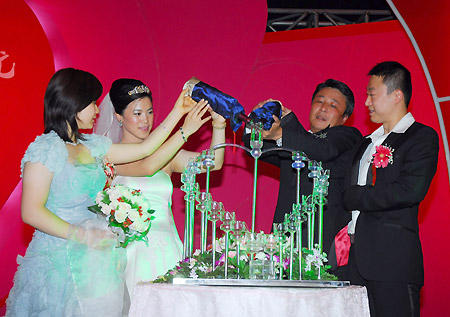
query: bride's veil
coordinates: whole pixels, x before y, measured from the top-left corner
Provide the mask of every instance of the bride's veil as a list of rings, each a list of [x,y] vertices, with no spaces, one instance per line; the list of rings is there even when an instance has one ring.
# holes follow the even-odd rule
[[[113,143],[119,143],[122,138],[122,130],[117,119],[115,115],[115,111],[108,93],[104,98],[99,107],[99,115],[96,121],[94,128],[94,133],[100,135],[106,136],[110,138]]]

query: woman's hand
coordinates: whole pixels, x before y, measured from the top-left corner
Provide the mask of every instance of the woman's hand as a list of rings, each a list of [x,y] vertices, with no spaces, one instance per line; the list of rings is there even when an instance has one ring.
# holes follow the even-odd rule
[[[225,125],[226,124],[226,120],[225,118],[214,111],[213,110],[210,106],[208,109],[208,110],[211,115],[212,121],[212,125],[214,126],[221,127]]]
[[[197,103],[188,94],[188,89],[184,89],[180,94],[175,104],[173,109],[178,111],[183,115],[191,111]]]
[[[188,113],[182,126],[183,131],[186,136],[187,137],[191,135],[197,131],[203,124],[211,119],[211,116],[202,119],[202,118],[206,112],[210,107],[207,101],[202,99],[194,106],[192,110]]]
[[[97,249],[99,250],[107,248],[111,248],[117,244],[117,236],[111,230],[107,229],[106,230],[98,228],[85,228],[81,226],[70,224],[67,239],[79,243],[84,244],[91,248]]]

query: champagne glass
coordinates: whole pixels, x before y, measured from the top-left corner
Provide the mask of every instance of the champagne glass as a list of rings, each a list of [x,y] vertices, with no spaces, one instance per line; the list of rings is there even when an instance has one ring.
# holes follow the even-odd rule
[[[225,269],[225,279],[229,278],[228,277],[228,264],[229,242],[229,234],[234,224],[235,218],[235,214],[236,213],[223,210],[220,216],[222,223],[220,227],[221,230],[225,232],[225,257],[224,261]]]
[[[210,209],[208,214],[208,218],[212,223],[212,265],[214,271],[216,263],[215,257],[216,259],[216,222],[220,219],[220,215],[223,209],[223,204],[220,202],[212,201],[211,204],[211,209]]]
[[[289,268],[289,279],[292,280],[293,274],[294,251],[294,235],[298,228],[297,229],[297,224],[295,216],[291,215],[285,214],[285,229],[289,232],[290,238],[290,247]]]
[[[206,217],[207,209],[208,211],[212,198],[211,194],[206,192],[197,192],[196,197],[196,199],[198,203],[196,207],[196,209],[200,211],[201,213],[201,217],[202,221],[201,226],[200,244],[201,248],[201,252],[204,253],[206,252],[206,244],[207,240],[205,227]]]
[[[309,195],[307,196],[303,196],[302,199],[302,211],[306,214],[307,218],[308,242],[308,250],[312,250],[314,242],[314,220],[315,208],[312,197],[314,195]]]
[[[249,272],[249,279],[253,279],[257,278],[258,273],[257,266],[257,262],[255,262],[255,254],[261,250],[263,249],[263,247],[261,239],[261,235],[256,233],[248,232],[246,238],[246,248],[248,252],[249,254],[250,252],[250,259],[249,263],[250,267]]]
[[[279,269],[280,267],[279,274],[279,280],[283,280],[283,276],[284,266],[283,268],[284,255],[283,248],[286,237],[285,235],[287,231],[286,232],[286,227],[284,223],[275,223],[273,224],[274,234],[278,237],[279,255],[279,262],[280,264]]]
[[[277,250],[278,238],[275,234],[271,233],[272,234],[267,234],[265,237],[265,247],[264,245],[265,252],[269,254],[269,266],[268,270],[269,270],[267,278],[272,279],[276,278],[275,277],[273,255],[276,251]]]
[[[238,280],[240,277],[240,258],[241,244],[243,240],[243,237],[248,230],[247,227],[246,223],[243,221],[236,220],[234,223],[233,230],[232,230],[236,244],[237,275]]]
[[[186,168],[181,176],[181,180],[183,184],[180,189],[185,192],[184,198],[185,202],[185,228],[184,232],[183,253],[183,258],[191,257],[193,248],[194,224],[194,202],[196,194],[199,189],[198,183],[195,182],[195,173],[192,173],[192,169]]]

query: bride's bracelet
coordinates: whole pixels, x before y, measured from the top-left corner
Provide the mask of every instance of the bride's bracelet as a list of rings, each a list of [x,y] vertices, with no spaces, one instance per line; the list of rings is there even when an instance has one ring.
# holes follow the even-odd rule
[[[183,130],[181,126],[180,129],[182,138],[185,143],[187,142],[187,138],[186,138]]]
[[[165,132],[170,133],[170,132],[167,128],[166,126],[161,123],[159,126],[163,128]]]
[[[213,128],[220,130],[222,130],[226,128],[226,123],[225,123],[221,126],[214,125],[214,123],[212,123]]]

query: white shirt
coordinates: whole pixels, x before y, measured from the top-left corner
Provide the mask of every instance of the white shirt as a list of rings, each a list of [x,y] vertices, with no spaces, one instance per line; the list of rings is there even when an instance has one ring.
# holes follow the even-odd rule
[[[404,133],[415,121],[415,120],[411,113],[408,112],[395,126],[388,134],[384,134],[384,128],[385,127],[381,126],[370,135],[368,136],[372,141],[368,146],[365,151],[360,160],[358,180],[357,184],[362,186],[366,185],[367,180],[367,176],[368,170],[371,164],[373,154],[376,152],[376,146],[381,145],[391,132],[398,133]],[[361,212],[357,210],[352,210],[352,219],[348,225],[348,234],[354,234],[358,217]]]

